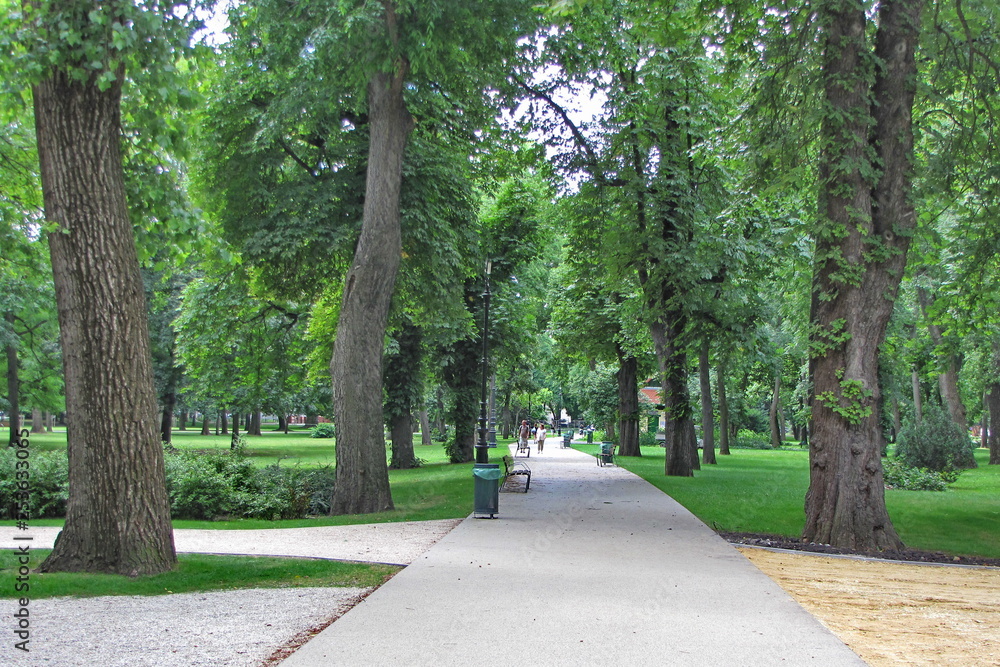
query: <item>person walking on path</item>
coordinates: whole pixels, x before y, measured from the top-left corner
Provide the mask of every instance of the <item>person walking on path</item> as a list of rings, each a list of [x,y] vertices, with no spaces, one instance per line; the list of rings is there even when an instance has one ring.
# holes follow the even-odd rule
[[[528,449],[528,440],[530,433],[530,428],[527,420],[522,420],[519,430],[519,449]]]
[[[545,424],[540,422],[537,427],[536,435],[537,449],[540,454],[543,450],[545,441],[546,433]]]

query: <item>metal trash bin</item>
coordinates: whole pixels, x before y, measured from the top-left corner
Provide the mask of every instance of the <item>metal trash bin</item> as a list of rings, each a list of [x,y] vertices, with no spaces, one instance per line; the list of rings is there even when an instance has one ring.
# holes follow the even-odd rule
[[[499,464],[477,464],[473,466],[474,486],[474,516],[487,515],[492,518],[498,513],[499,491],[499,481],[502,474],[499,468]]]
[[[569,431],[565,433],[564,432],[563,436],[563,448],[567,448],[571,446],[571,443],[573,435],[573,431]]]

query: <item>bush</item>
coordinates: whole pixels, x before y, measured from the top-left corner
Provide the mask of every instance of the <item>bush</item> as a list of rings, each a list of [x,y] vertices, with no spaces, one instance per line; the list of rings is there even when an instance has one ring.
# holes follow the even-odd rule
[[[936,472],[923,468],[917,468],[909,466],[897,459],[886,459],[883,468],[885,487],[895,489],[908,490],[945,491],[948,485],[957,480],[959,473],[955,471]]]
[[[167,454],[167,488],[171,503],[171,518],[179,519],[254,518],[274,520],[299,518],[328,511],[333,488],[334,473],[331,467],[316,469],[295,467],[283,468],[276,464],[259,470],[243,453],[242,446],[234,450],[215,454],[198,454],[183,452]]]
[[[652,447],[659,444],[656,438],[656,432],[652,430],[648,430],[644,431],[641,431],[639,435],[639,441],[640,447]]]
[[[335,438],[335,429],[333,423],[321,423],[312,428],[309,436],[312,438]]]
[[[27,459],[29,466],[27,484],[30,490],[30,518],[61,517],[65,515],[68,496],[68,459],[65,451],[30,451]],[[4,447],[0,451],[0,518],[13,519],[17,517],[20,504],[16,495],[18,490],[16,449]]]
[[[738,430],[734,443],[730,444],[732,448],[741,449],[772,449],[770,435],[759,433],[745,429]]]
[[[918,423],[908,423],[900,430],[894,455],[905,465],[915,468],[924,468],[938,472],[976,467],[974,452],[975,445],[968,434],[962,432],[942,407],[931,405],[924,410],[923,419]]]

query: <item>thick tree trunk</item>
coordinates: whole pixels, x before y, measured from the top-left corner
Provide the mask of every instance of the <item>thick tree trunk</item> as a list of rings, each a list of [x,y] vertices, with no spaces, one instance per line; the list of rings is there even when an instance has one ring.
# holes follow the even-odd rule
[[[420,410],[418,414],[421,436],[421,446],[431,446],[432,442],[430,430],[430,422],[427,410]]]
[[[248,435],[260,436],[262,435],[261,426],[261,412],[259,411],[252,412],[249,426]]]
[[[205,436],[210,435],[210,424],[208,415],[203,415],[203,419],[202,423],[201,434]]]
[[[42,419],[42,411],[38,407],[33,407],[31,411],[32,413],[32,425],[30,431],[32,433],[44,433],[44,427]]]
[[[823,72],[827,113],[823,126],[823,151],[820,162],[820,223],[817,227],[811,318],[813,322],[811,372],[814,388],[810,458],[810,484],[806,499],[806,523],[802,537],[808,541],[867,551],[899,548],[902,544],[886,511],[881,459],[879,351],[905,266],[909,241],[916,217],[909,195],[912,148],[911,112],[917,73],[914,52],[919,30],[922,0],[887,0],[880,4],[874,58],[866,41],[867,18],[864,4],[850,0],[822,4],[819,15],[824,31],[825,48]],[[873,184],[869,152],[873,146],[881,171]],[[877,64],[872,90],[870,64]]]
[[[173,424],[173,414],[176,402],[176,398],[174,393],[171,391],[164,396],[160,426],[160,440],[164,443],[170,444]]]
[[[110,87],[102,92],[94,79],[81,83],[58,71],[34,88],[36,130],[46,221],[59,227],[48,234],[62,344],[68,424],[69,494],[65,524],[49,557],[40,565],[40,571],[77,571],[115,573],[133,576],[168,571],[176,562],[165,482],[163,453],[157,430],[157,410],[142,280],[126,202],[120,151],[120,104],[122,71]]]
[[[285,415],[279,414],[278,417],[278,422],[275,431],[287,432],[287,420]]]
[[[369,83],[369,154],[362,228],[352,266],[346,277],[332,361],[334,420],[337,428],[336,479],[330,514],[369,513],[393,509],[386,464],[382,409],[382,353],[388,314],[401,255],[400,200],[403,154],[413,123],[402,96],[407,68],[400,62],[394,75],[376,74]],[[394,5],[387,4],[386,16],[390,31],[395,32]]]
[[[669,476],[693,476],[694,466],[697,462],[697,444],[694,436],[693,415],[687,388],[687,355],[675,344],[683,327],[679,319],[668,314],[658,318],[649,326],[663,380],[662,398],[664,402],[666,440],[665,474]]]
[[[188,414],[187,410],[182,410],[179,415],[179,430],[183,431],[187,430]]]
[[[968,432],[967,412],[962,401],[958,385],[959,363],[954,353],[937,353],[940,369],[938,380],[940,394],[943,402],[952,420],[964,434]],[[927,322],[928,331],[936,348],[941,349],[945,346],[944,336],[940,326],[930,321],[928,317],[928,310],[931,304],[931,297],[924,288],[918,288],[917,293],[921,310]]]
[[[638,362],[635,357],[625,352],[620,346],[616,346],[619,363],[619,369],[617,373],[619,413],[618,430],[619,430],[618,453],[624,456],[641,456],[639,444],[639,410],[638,387]]]
[[[19,368],[19,363],[16,344],[12,342],[6,346],[7,364],[7,379],[8,399],[10,404],[9,415],[9,427],[8,446],[14,447],[20,438],[20,412],[19,395],[20,391]],[[13,312],[6,312],[5,319],[12,328],[16,317]]]
[[[394,417],[390,426],[391,450],[391,456],[390,469],[409,469],[417,467],[413,441],[413,423],[412,416],[408,414],[402,414]]]
[[[221,430],[221,435],[229,435],[228,423],[228,419],[227,414],[225,410],[220,410]]]
[[[702,462],[706,464],[716,464],[714,440],[714,412],[712,399],[709,351],[709,344],[707,340],[702,344],[699,354],[699,369],[702,415]]]
[[[987,439],[989,450],[989,465],[1000,465],[1000,382],[995,382],[988,386],[987,402],[989,415],[989,423]]]
[[[718,395],[719,413],[719,431],[720,435],[719,450],[719,455],[730,455],[730,428],[729,409],[727,395],[725,385],[725,361],[720,361],[717,366],[716,371],[716,383]]]
[[[780,370],[776,369],[772,394],[772,399],[769,411],[769,419],[771,443],[772,448],[778,449],[783,445],[782,429],[779,420],[782,420],[782,415],[780,409],[780,400],[781,378]]]
[[[240,413],[234,411],[232,414],[232,422],[231,439],[230,443],[231,449],[236,449],[239,443],[240,433],[240,424],[241,418]]]

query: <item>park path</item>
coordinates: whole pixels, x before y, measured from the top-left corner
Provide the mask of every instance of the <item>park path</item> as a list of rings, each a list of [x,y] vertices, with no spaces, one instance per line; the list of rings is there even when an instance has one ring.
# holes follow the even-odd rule
[[[560,446],[553,437],[540,456],[533,447],[528,463],[533,471],[529,493],[501,493],[498,519],[466,519],[408,567],[281,663],[285,667],[344,665],[505,665],[522,662],[545,665],[584,665],[593,664],[706,666],[805,665],[865,665],[856,655],[743,556],[672,499],[638,477],[616,467],[598,467],[593,457]]]

